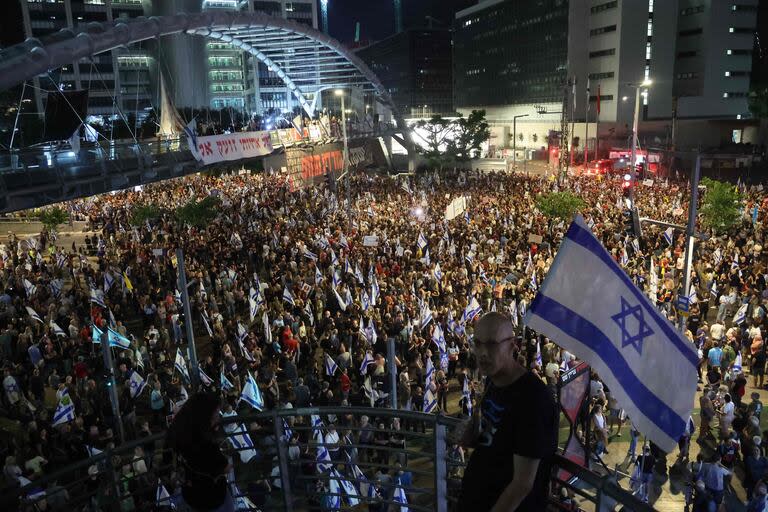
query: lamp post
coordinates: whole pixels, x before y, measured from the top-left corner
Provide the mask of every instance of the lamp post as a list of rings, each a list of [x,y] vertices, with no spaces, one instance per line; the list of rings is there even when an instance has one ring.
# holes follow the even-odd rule
[[[638,136],[638,131],[639,113],[641,89],[649,87],[653,82],[647,78],[639,84],[630,84],[630,86],[636,89],[633,119],[633,125],[631,147],[631,154],[630,163],[632,167],[630,174],[631,178],[630,197],[631,206],[634,207],[634,189],[637,178],[636,173],[636,156]]]
[[[347,206],[348,226],[351,231],[351,225],[352,221],[351,214],[351,202],[350,185],[348,165],[348,143],[346,123],[345,96],[343,89],[335,89],[335,95],[340,97],[341,101],[342,121],[343,147],[343,167],[345,182]]]
[[[528,114],[521,114],[513,116],[513,169],[517,170],[516,169],[516,138],[517,140],[516,133],[516,122],[518,118],[527,117],[530,115]]]

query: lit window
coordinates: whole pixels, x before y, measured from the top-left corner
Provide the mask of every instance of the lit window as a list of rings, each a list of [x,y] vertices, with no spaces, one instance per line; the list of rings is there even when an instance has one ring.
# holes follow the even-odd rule
[[[653,21],[651,20],[649,20],[647,26],[647,36],[652,36],[653,32]]]
[[[726,51],[727,55],[732,55],[732,50],[729,49]]]
[[[651,58],[651,44],[649,41],[646,45],[646,60],[652,59]]]
[[[729,30],[730,33],[733,33],[734,31],[734,27],[730,27]]]
[[[728,98],[729,96],[730,95],[726,92],[724,93],[723,94],[723,98]]]
[[[728,77],[731,75],[730,71],[725,71],[725,76]]]
[[[649,0],[648,8],[648,12],[651,13],[653,13],[654,9],[654,0]]]

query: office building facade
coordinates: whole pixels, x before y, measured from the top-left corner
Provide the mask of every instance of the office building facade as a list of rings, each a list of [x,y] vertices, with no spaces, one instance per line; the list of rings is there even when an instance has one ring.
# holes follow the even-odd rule
[[[151,74],[155,65],[155,60],[151,52],[143,45],[137,45],[129,49],[121,48],[73,63],[51,73],[46,77],[36,77],[31,81],[34,86],[33,99],[37,113],[44,113],[46,93],[42,90],[84,90],[89,90],[88,113],[95,116],[108,116],[116,119],[123,116],[138,123],[145,117],[152,104]],[[74,29],[92,22],[109,22],[121,19],[128,19],[145,15],[145,3],[140,0],[20,0],[23,27],[25,37],[41,38],[67,28]]]
[[[415,117],[428,117],[434,114],[449,115],[454,113],[453,104],[451,50],[451,32],[447,29],[414,28],[405,30],[385,39],[358,50],[357,54],[380,79],[390,94],[394,102],[404,115]]]
[[[647,79],[654,83],[641,94],[641,136],[645,128],[655,140],[672,137],[672,121],[718,122],[729,126],[750,116],[747,101],[758,0],[548,0],[533,3],[522,0],[485,0],[456,14],[454,42],[455,107],[461,112],[485,107],[498,146],[511,147],[509,136],[517,136],[517,147],[539,147],[549,130],[559,130],[564,95],[568,95],[568,116],[575,118],[574,136],[584,136],[588,120],[594,138],[598,89],[600,94],[600,133],[620,139],[627,136],[632,124],[637,85]],[[516,134],[509,133],[514,117],[519,117]]]

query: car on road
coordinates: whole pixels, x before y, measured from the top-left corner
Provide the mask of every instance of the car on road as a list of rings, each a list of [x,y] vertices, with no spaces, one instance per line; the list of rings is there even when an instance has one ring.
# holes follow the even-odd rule
[[[613,173],[614,170],[613,161],[609,159],[602,159],[589,163],[584,169],[584,174],[589,175],[605,175]]]

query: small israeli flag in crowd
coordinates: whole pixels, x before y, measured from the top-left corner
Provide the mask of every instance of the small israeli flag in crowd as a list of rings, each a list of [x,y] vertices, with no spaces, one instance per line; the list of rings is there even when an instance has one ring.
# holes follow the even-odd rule
[[[378,282],[375,275],[371,281],[371,304],[375,306],[378,302],[380,295],[380,290]]]
[[[360,368],[360,375],[366,375],[368,366],[375,363],[375,360],[371,352],[366,351],[362,362]]]
[[[331,478],[333,482],[335,480],[343,492],[345,500],[349,506],[354,507],[360,503],[360,496],[358,490],[350,481],[346,479],[334,468],[331,469]]]
[[[161,480],[158,480],[158,486],[156,492],[156,507],[166,507],[175,508],[175,505],[172,503],[171,498],[167,490],[163,484]]]
[[[65,388],[62,393],[60,398],[52,420],[52,426],[56,426],[60,424],[66,423],[75,419],[75,414],[74,405],[67,389]]]
[[[209,336],[209,337],[213,337],[213,332],[210,323],[210,319],[206,311],[202,309],[201,314],[201,316],[203,323],[204,326]]]
[[[428,242],[426,238],[423,233],[420,232],[417,241],[417,245],[419,249],[423,250],[427,247],[428,243]]]
[[[315,268],[315,282],[316,286],[319,286],[322,282],[323,278],[323,274],[322,273],[316,265]]]
[[[107,308],[105,301],[104,303],[103,291],[95,289],[91,289],[90,292],[91,302],[94,303],[103,308]]]
[[[186,382],[190,382],[190,378],[186,362],[179,348],[177,346],[177,352],[175,357],[174,366],[180,373]]]
[[[67,335],[63,330],[57,323],[52,320],[49,323],[50,328],[54,335],[58,337],[59,336],[67,337]]]
[[[400,479],[397,479],[397,487],[396,487],[393,495],[392,500],[400,504],[400,512],[408,512],[409,508],[407,507],[408,501]]]
[[[240,398],[254,408],[260,411],[264,409],[264,403],[263,398],[256,382],[252,375],[249,372],[244,386]]]
[[[28,298],[35,294],[37,287],[24,277],[23,281],[23,285]]]
[[[670,227],[665,230],[663,235],[664,239],[670,247],[673,243],[673,236],[674,228]]]
[[[129,339],[118,332],[108,327],[108,336],[109,342],[111,347],[115,347],[123,349],[130,349],[131,343]]]
[[[630,279],[587,227],[581,216],[577,216],[567,232],[547,277],[524,319],[527,326],[553,339],[558,340],[558,344],[587,362],[596,370],[641,432],[666,452],[672,452],[682,434],[691,411],[696,388],[698,357],[695,347],[681,336]]]
[[[104,275],[104,286],[103,284],[104,293],[108,293],[114,283],[115,280],[113,276],[109,272],[105,272]]]
[[[232,383],[226,376],[223,370],[221,370],[220,373],[220,385],[221,389],[226,391],[234,389],[234,385]]]
[[[198,367],[199,373],[199,377],[201,381],[204,386],[210,386],[213,384],[213,380],[207,375],[201,367]]]
[[[337,364],[330,355],[326,353],[325,356],[325,371],[327,376],[333,376],[339,368]]]
[[[133,371],[130,376],[129,383],[130,381],[130,393],[132,398],[134,399],[140,395],[142,391],[146,388],[147,384],[145,380],[137,371]]]
[[[314,261],[317,261],[318,258],[316,254],[312,252],[307,248],[305,246],[303,253],[305,257]]]
[[[25,306],[25,308],[32,319],[41,323],[45,323],[44,322],[37,312],[32,308],[28,306]]]
[[[466,406],[467,410],[467,413],[471,418],[472,414],[472,410],[471,395],[469,387],[469,382],[470,378],[469,375],[465,375],[462,387],[462,396],[465,401]]]
[[[735,314],[733,320],[734,323],[740,325],[745,322],[748,305],[747,303],[742,304]]]
[[[249,463],[258,453],[254,446],[254,444],[246,428],[243,424],[238,424],[232,431],[228,433],[228,439],[232,445],[238,452],[243,463]]]
[[[328,471],[333,467],[331,458],[329,453],[327,447],[323,446],[317,446],[316,451],[316,466],[319,471],[324,472]]]
[[[283,296],[283,300],[294,306],[295,306],[295,303],[293,295],[287,287],[284,287]]]
[[[482,310],[476,298],[472,297],[465,309],[462,316],[462,323],[467,323],[472,321]]]

